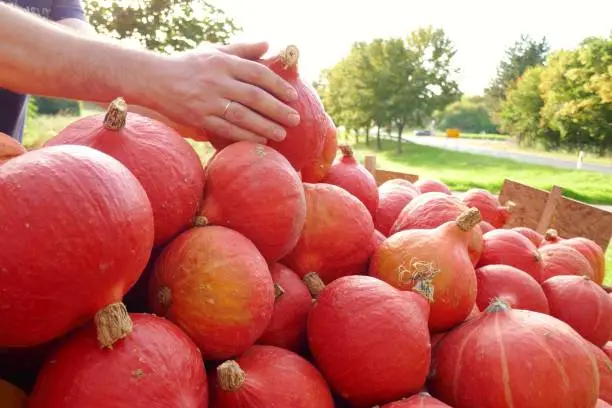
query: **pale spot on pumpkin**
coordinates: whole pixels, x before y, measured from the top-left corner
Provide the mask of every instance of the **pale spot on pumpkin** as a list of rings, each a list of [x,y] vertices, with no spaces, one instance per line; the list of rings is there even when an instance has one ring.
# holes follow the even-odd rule
[[[143,370],[141,369],[137,369],[132,372],[132,376],[136,378],[141,378],[144,374]]]
[[[106,263],[101,263],[99,266],[100,273],[101,272],[105,272],[111,267],[112,263],[113,262],[108,262]]]
[[[209,299],[206,299],[206,303],[214,305],[215,304],[215,300],[211,298],[207,298]]]

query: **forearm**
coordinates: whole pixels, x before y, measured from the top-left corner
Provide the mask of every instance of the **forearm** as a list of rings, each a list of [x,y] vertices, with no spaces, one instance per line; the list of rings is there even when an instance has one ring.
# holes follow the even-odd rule
[[[149,51],[124,47],[98,36],[83,35],[48,22],[10,6],[0,3],[0,82],[0,87],[22,93],[106,103],[118,96],[122,96],[131,104],[146,105],[146,98],[141,91],[151,86],[152,78],[144,75],[153,73],[152,66],[163,57],[155,55]]]

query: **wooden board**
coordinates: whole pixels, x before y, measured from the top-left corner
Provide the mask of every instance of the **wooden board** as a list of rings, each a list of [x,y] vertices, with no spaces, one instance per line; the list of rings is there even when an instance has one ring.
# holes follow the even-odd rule
[[[601,246],[605,252],[610,242],[612,235],[612,213],[563,196],[556,206],[549,227],[557,230],[560,236],[566,238],[582,236],[591,239]]]
[[[522,226],[531,228],[536,230],[547,203],[549,194],[547,191],[538,189],[512,180],[506,179],[502,187],[499,197],[500,203],[505,204],[509,201],[514,202],[515,207],[506,225],[507,228]]]
[[[364,162],[364,166],[375,178],[377,185],[379,186],[385,182],[392,179],[401,179],[409,181],[413,183],[419,179],[418,175],[404,173],[386,170],[376,169],[376,156],[366,156]]]

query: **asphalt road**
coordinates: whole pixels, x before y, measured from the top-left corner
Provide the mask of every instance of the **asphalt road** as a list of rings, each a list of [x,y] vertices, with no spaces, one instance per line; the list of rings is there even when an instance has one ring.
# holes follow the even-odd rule
[[[516,161],[549,166],[560,168],[575,169],[577,165],[575,161],[547,157],[509,151],[499,150],[489,147],[472,144],[469,139],[451,139],[444,137],[416,136],[404,136],[403,139],[417,144],[424,145],[446,149],[503,158],[511,159]],[[584,163],[583,162],[582,169],[607,174],[612,174],[612,166]]]

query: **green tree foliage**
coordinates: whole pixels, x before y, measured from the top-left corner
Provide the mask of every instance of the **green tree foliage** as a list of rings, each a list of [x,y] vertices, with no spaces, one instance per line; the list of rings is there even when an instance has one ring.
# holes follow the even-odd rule
[[[500,63],[497,69],[497,73],[485,91],[489,106],[493,116],[496,120],[501,105],[506,98],[507,94],[525,72],[528,68],[540,65],[544,63],[550,50],[550,47],[546,38],[539,40],[535,40],[527,35],[521,35],[521,38],[506,50],[504,59]]]
[[[442,111],[438,111],[435,116],[437,123],[437,128],[442,129],[455,128],[459,129],[463,132],[474,133],[478,133],[482,132],[489,133],[497,133],[497,128],[492,121],[486,106],[485,98],[481,96],[473,96],[471,97],[464,97],[459,101],[449,104]]]
[[[219,43],[227,43],[232,34],[240,30],[231,18],[227,17],[222,10],[203,0],[90,0],[85,2],[85,7],[90,23],[101,33],[120,39],[132,38],[137,40],[148,49],[164,53],[170,53],[174,51],[181,51],[194,48],[202,42]]]
[[[376,39],[368,43],[362,42],[354,44],[349,55],[331,68],[324,71],[316,86],[328,111],[337,124],[342,125],[348,130],[366,130],[366,142],[369,142],[369,132],[372,127],[377,127],[377,147],[381,147],[380,139],[381,129],[391,128],[398,132],[398,151],[401,151],[401,135],[407,126],[421,126],[432,116],[433,112],[458,99],[460,95],[457,84],[451,75],[457,72],[452,65],[455,50],[453,45],[442,30],[429,27],[417,30],[407,38]]]
[[[29,98],[33,102],[36,109],[36,114],[50,115],[65,114],[63,115],[80,116],[81,114],[81,103],[78,101],[64,99],[43,97],[38,96]],[[28,109],[30,109],[29,105]]]
[[[602,154],[612,151],[612,36],[605,38],[587,38],[576,50],[563,50],[550,55],[545,65],[528,70],[508,94],[507,100],[503,103],[501,114],[504,129],[517,135],[523,141],[533,144],[537,143],[554,148],[590,150]]]

